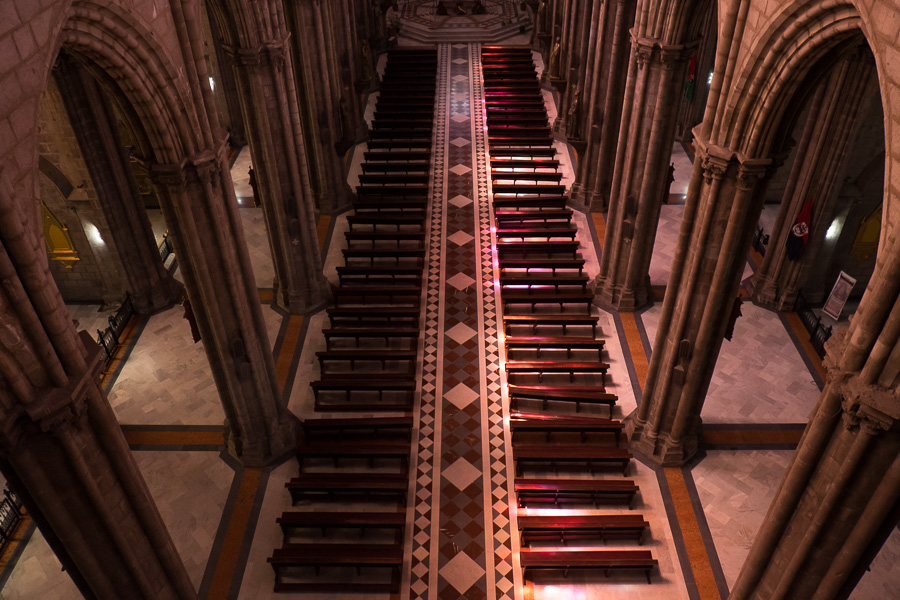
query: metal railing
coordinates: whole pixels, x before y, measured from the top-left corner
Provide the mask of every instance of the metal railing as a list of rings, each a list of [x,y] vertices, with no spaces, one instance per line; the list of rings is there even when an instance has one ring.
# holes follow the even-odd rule
[[[0,553],[4,550],[11,539],[22,517],[21,510],[21,503],[14,493],[7,489],[3,491],[4,498],[0,502]]]
[[[820,317],[816,315],[800,292],[796,303],[795,309],[810,336],[810,341],[820,358],[824,358],[826,353],[825,348],[825,342],[829,339],[832,334],[832,327],[823,325]]]
[[[108,317],[109,327],[102,331],[98,329],[98,342],[105,353],[105,361],[107,365],[110,362],[116,351],[119,346],[119,339],[121,335],[134,313],[134,307],[129,293],[127,294],[125,300],[117,311],[116,314]]]
[[[758,226],[755,234],[752,239],[752,247],[763,256],[765,256],[770,236],[764,233],[762,226]]]
[[[168,232],[166,232],[163,236],[162,242],[159,245],[159,254],[164,264],[170,255],[174,253],[174,250],[169,239]]]

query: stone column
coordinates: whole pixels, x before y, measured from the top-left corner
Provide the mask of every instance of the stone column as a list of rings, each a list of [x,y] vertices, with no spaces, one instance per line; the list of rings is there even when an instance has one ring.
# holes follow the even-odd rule
[[[577,167],[576,178],[570,194],[573,204],[596,211],[604,210],[608,200],[615,162],[615,143],[618,135],[623,105],[630,41],[628,27],[634,21],[635,2],[631,0],[611,0],[602,5],[606,8],[605,17],[601,22],[593,48],[594,57],[592,74],[588,77],[592,82],[583,113],[583,137],[586,143]]]
[[[320,211],[328,213],[339,212],[350,206],[352,194],[344,176],[342,159],[337,150],[341,132],[340,119],[340,98],[333,95],[333,70],[328,60],[337,60],[323,50],[325,43],[320,4],[317,0],[306,0],[285,5],[290,16],[288,23],[294,43],[297,92],[300,103],[301,122],[304,130],[304,139],[310,164],[311,184],[316,197],[316,204]]]
[[[657,39],[634,38],[611,193],[604,249],[597,281],[597,291],[603,301],[621,311],[632,311],[645,305],[649,298],[649,267],[663,196],[666,190],[667,167],[674,139],[674,108],[671,98],[676,93],[688,54],[687,47],[680,45],[662,46]]]
[[[891,247],[881,249],[875,275],[849,328],[841,327],[826,344],[827,383],[817,407],[731,592],[730,600],[783,600],[797,598],[824,600],[847,598],[896,522],[900,483],[900,402],[897,393],[900,352],[900,302],[898,298],[900,275],[896,238],[890,237],[884,242]]]
[[[168,272],[163,265],[144,204],[129,159],[118,134],[115,114],[97,83],[72,59],[62,54],[54,72],[66,110],[112,236],[114,244],[120,258],[128,291],[138,312],[150,313],[172,306],[181,294],[182,286]]]
[[[63,562],[77,569],[76,582],[98,599],[182,600],[197,599],[197,595],[130,452],[119,425],[98,382],[101,357],[99,346],[84,332],[77,334],[52,278],[34,227],[34,198],[15,198],[5,174],[0,171],[0,281],[0,387],[0,465],[45,519],[44,526],[49,526],[48,537],[64,549]]]
[[[180,267],[183,271],[187,295],[193,307],[211,369],[226,415],[226,440],[229,451],[246,466],[256,467],[274,463],[293,452],[296,420],[283,405],[275,373],[274,362],[246,244],[226,160],[224,142],[214,151],[208,150],[177,165],[157,165],[154,170],[160,201],[167,216]]]
[[[822,258],[819,254],[836,209],[836,201],[848,152],[858,119],[863,99],[874,80],[874,65],[862,55],[854,54],[842,60],[818,88],[812,97],[809,114],[797,150],[766,255],[762,264],[754,276],[754,302],[779,310],[792,310],[809,271]],[[786,243],[797,216],[808,199],[812,199],[811,226],[808,244],[803,258],[795,263],[787,258]]]
[[[570,12],[575,13],[572,17],[574,22],[565,41],[565,49],[563,53],[566,59],[565,64],[560,70],[565,74],[566,84],[564,90],[560,94],[560,101],[558,109],[558,115],[553,124],[553,131],[556,137],[572,142],[580,141],[583,122],[582,116],[587,109],[584,99],[589,92],[586,71],[588,62],[587,51],[587,42],[595,33],[601,11],[601,5],[587,5],[581,0],[572,0],[576,3],[570,8]]]
[[[643,398],[638,410],[629,421],[627,430],[634,449],[665,465],[680,465],[696,453],[701,410],[725,331],[728,316],[738,289],[755,222],[761,209],[758,180],[765,174],[766,160],[737,160],[733,152],[719,147],[706,147],[702,140],[697,140],[698,157],[695,161],[671,275],[662,309]]]
[[[219,66],[219,75],[221,81],[217,82],[225,99],[230,122],[231,145],[236,148],[247,145],[247,137],[244,125],[244,119],[241,109],[240,97],[237,87],[234,70],[229,67],[229,59],[222,42],[222,35],[216,18],[208,18],[212,40],[217,62]]]
[[[293,314],[302,314],[323,307],[329,296],[328,284],[322,272],[313,201],[313,194],[310,186],[297,97],[293,89],[293,71],[286,38],[265,42],[255,48],[229,48],[228,53],[235,70],[241,102],[247,123],[251,154],[266,222],[276,275],[275,296],[277,302]]]

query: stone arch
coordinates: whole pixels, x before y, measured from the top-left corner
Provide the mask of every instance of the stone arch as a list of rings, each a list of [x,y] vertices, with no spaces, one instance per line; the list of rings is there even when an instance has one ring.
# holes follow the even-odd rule
[[[203,144],[197,127],[191,124],[188,113],[193,104],[187,84],[179,74],[172,60],[147,30],[111,5],[104,6],[91,2],[74,2],[70,16],[62,29],[58,46],[89,62],[92,67],[106,74],[106,79],[112,79],[133,108],[148,136],[157,161],[161,163],[178,164],[185,158],[196,153]]]
[[[784,11],[768,28],[745,61],[728,102],[718,120],[710,142],[729,148],[746,157],[763,157],[767,154],[782,116],[804,79],[820,58],[841,44],[863,35],[860,15],[851,3],[839,0],[829,0],[825,2],[810,2],[793,11]],[[724,131],[721,124],[730,124]]]

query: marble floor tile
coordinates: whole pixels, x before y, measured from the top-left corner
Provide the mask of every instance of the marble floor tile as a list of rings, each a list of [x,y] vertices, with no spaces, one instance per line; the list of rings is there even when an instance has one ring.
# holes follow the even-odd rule
[[[664,286],[668,284],[672,262],[674,258],[680,226],[684,210],[684,204],[663,204],[660,210],[659,223],[653,249],[649,271],[651,285],[658,286]]]
[[[244,235],[247,245],[253,270],[258,288],[269,288],[273,287],[275,275],[270,245],[262,208],[252,207],[242,207],[238,212],[241,218],[244,230]]]
[[[704,423],[805,423],[820,394],[818,387],[777,313],[746,302],[742,306],[742,316],[736,321],[733,341],[723,341],[702,413]],[[640,314],[651,345],[654,341],[662,304],[658,303]]]
[[[225,416],[203,347],[203,342],[193,343],[189,324],[183,317],[183,307],[176,306],[168,310],[151,316],[109,393],[109,400],[120,423],[150,425],[190,424],[195,425],[223,424]]]
[[[232,182],[233,180],[235,195],[239,202],[248,201],[252,204],[253,196],[253,192],[249,182],[249,170],[252,165],[249,144],[242,147],[231,168]]]
[[[706,456],[692,470],[692,474],[722,569],[729,588],[733,587],[743,562],[794,453],[792,450],[754,450],[750,451],[706,450]]]
[[[693,164],[689,156],[680,142],[675,142],[673,146],[670,162],[675,166],[674,180],[670,188],[670,194],[686,194],[691,175]]]
[[[57,600],[82,600],[83,597],[67,573],[62,570],[62,566],[39,530],[35,529],[4,586],[0,590],[0,600],[34,600],[38,599]]]
[[[202,451],[135,451],[134,456],[195,588],[199,589],[221,521],[224,508],[234,477],[234,470],[222,460],[218,452]]]

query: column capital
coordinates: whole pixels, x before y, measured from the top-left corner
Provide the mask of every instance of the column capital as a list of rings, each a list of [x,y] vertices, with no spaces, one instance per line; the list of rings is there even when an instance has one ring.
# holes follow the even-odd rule
[[[255,46],[245,47],[222,45],[226,55],[238,66],[258,66],[264,64],[274,64],[279,67],[283,65],[286,59],[290,34],[286,34],[283,38],[264,41]]]
[[[846,379],[841,387],[842,396],[843,422],[846,429],[861,427],[869,434],[874,434],[890,430],[895,427],[900,419],[900,403],[891,389],[884,388],[876,384],[867,383],[862,380],[859,374],[854,374]]]

